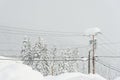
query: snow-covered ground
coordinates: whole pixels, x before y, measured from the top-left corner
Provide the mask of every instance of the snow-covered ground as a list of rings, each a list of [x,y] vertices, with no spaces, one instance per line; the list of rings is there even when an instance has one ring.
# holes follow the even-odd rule
[[[117,78],[113,80],[120,80],[120,77]]]
[[[58,76],[52,76],[42,77],[44,76],[40,73],[36,71],[32,70],[32,68],[28,67],[29,66],[23,64],[19,62],[7,60],[0,60],[0,80],[107,80],[97,74],[93,75],[93,74],[88,75],[80,73],[65,73]],[[0,59],[7,59],[4,57],[0,57]]]
[[[33,68],[28,67],[28,66],[21,63],[20,63],[13,61],[7,60],[7,57],[5,60],[5,57],[0,57],[2,60],[0,60],[0,80],[45,80],[43,79],[44,77],[38,72],[31,69]]]
[[[97,74],[95,75],[92,74],[88,75],[80,73],[65,73],[63,74],[62,74],[58,76],[53,76],[55,77],[51,76],[45,77],[45,80],[107,80]]]

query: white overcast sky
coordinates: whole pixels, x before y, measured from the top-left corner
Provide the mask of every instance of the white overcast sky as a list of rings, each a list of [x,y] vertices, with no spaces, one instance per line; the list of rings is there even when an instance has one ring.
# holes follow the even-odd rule
[[[85,30],[89,28],[96,27],[100,28],[103,33],[103,35],[107,36],[107,38],[111,41],[115,42],[119,42],[120,40],[119,36],[120,32],[120,0],[0,0],[0,37],[1,35],[0,42],[0,49],[5,49],[9,50],[10,49],[14,49],[11,47],[15,47],[17,49],[16,47],[21,47],[21,41],[23,40],[23,36],[19,36],[14,34],[11,34],[3,33],[3,27],[5,28],[6,26],[11,27],[23,28],[37,30],[55,31],[72,32],[76,32],[80,33],[85,31]],[[52,45],[63,44],[77,44],[82,44],[82,42],[79,43],[80,39],[75,37],[63,38],[58,38],[49,36],[46,38],[45,36],[46,41],[48,41],[48,43],[55,43]],[[120,47],[118,46],[117,48],[119,49]],[[20,43],[18,46],[17,43]]]

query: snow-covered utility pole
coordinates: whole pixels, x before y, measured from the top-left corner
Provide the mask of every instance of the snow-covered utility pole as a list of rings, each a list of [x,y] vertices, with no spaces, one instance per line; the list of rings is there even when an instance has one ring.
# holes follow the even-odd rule
[[[96,43],[97,45],[96,41],[95,36],[99,34],[101,34],[101,30],[100,29],[96,27],[97,28],[92,28],[87,30],[86,33],[87,31],[87,36],[93,37],[92,38],[92,40],[90,40],[90,44],[92,45],[92,49],[90,50],[89,49],[88,62],[88,73],[90,73],[90,55],[91,51],[93,52],[92,57],[92,65],[93,69],[92,67],[92,73],[95,74],[95,55]]]
[[[90,63],[91,61],[90,57],[91,59],[90,55],[91,57],[91,53],[92,51],[92,73],[95,74],[95,55],[96,43],[95,35],[91,35],[92,39],[93,40],[90,40],[91,49],[89,50],[88,61],[88,73],[90,73],[91,71],[90,70],[91,66],[90,68],[91,64]]]

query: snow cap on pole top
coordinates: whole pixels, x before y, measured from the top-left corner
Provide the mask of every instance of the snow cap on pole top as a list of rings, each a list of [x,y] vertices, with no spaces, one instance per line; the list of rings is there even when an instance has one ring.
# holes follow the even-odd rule
[[[95,28],[90,28],[85,31],[85,35],[90,36],[90,35],[94,35],[101,34],[101,30],[97,27],[93,27]]]

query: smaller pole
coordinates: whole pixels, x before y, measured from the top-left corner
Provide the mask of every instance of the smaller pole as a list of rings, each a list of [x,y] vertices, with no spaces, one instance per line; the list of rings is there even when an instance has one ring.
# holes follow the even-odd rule
[[[90,52],[89,50],[88,59],[88,74],[92,73],[91,72],[90,63]]]
[[[94,39],[95,36],[93,34],[92,38],[93,36],[93,55],[92,59],[93,65],[93,74],[95,74],[95,37]]]

